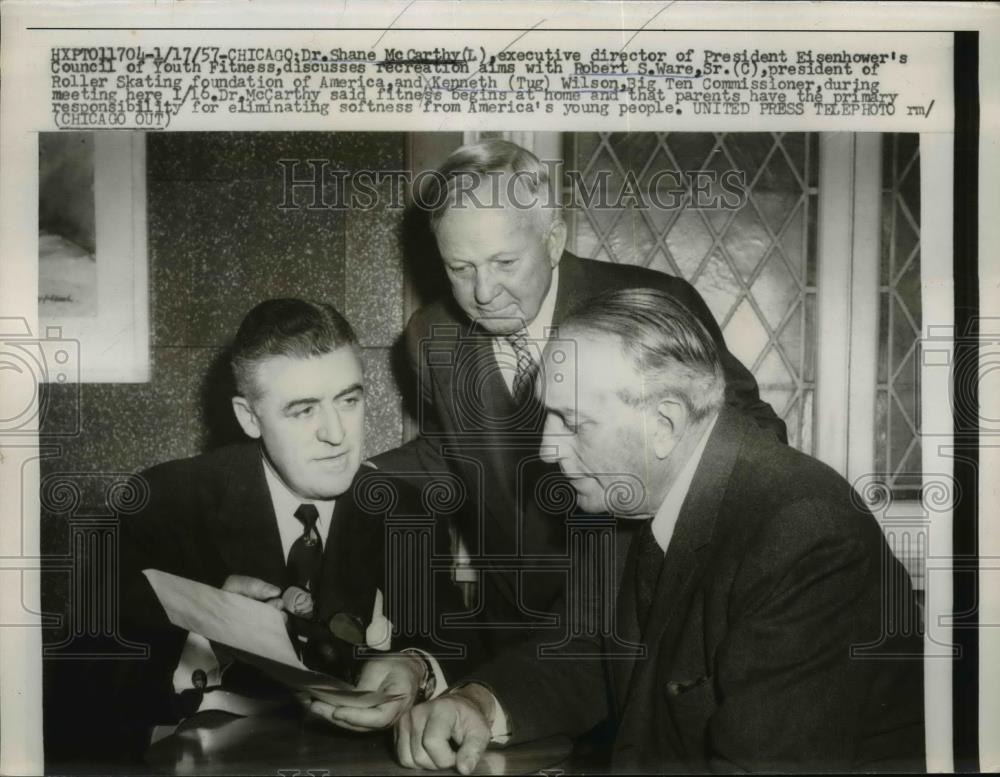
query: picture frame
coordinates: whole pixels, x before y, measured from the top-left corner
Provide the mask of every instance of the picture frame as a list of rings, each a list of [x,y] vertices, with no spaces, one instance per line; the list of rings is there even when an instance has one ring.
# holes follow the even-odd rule
[[[39,239],[39,329],[66,341],[75,342],[79,360],[77,367],[43,377],[48,381],[92,383],[143,383],[150,379],[145,141],[144,133],[125,131],[110,133],[71,133],[93,140],[64,153],[61,163],[69,172],[39,183],[40,232]],[[60,190],[72,186],[83,188],[92,173],[93,213],[65,213],[61,219],[58,209],[80,199]],[[43,223],[68,225],[64,232],[88,233],[75,241],[65,236],[42,230]],[[39,149],[44,152],[48,139],[61,142],[63,133],[39,133]],[[90,218],[93,222],[73,230],[72,223]]]

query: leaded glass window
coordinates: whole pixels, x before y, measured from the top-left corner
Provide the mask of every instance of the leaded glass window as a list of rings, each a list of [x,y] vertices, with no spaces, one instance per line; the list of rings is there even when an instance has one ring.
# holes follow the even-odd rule
[[[886,481],[896,499],[919,499],[921,463],[919,370],[921,361],[919,349],[921,328],[920,200],[919,136],[915,134],[884,135],[882,153],[882,231],[880,261],[878,369],[876,387],[875,422],[875,460],[877,472],[886,473]]]
[[[565,135],[565,198],[570,226],[570,250],[589,258],[643,265],[685,278],[698,289],[722,328],[730,351],[754,373],[763,397],[787,423],[790,444],[811,453],[813,449],[813,402],[815,391],[815,358],[817,143],[813,133],[576,133]],[[673,190],[702,185],[708,192],[704,198],[670,198]],[[732,170],[741,175],[744,197],[733,207],[732,188]],[[604,200],[576,196],[583,190],[591,191],[602,186],[610,195]],[[637,188],[643,202],[617,195]]]

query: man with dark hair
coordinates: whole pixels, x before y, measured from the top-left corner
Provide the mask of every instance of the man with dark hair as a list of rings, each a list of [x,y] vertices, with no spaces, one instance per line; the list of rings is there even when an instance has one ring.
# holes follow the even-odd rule
[[[413,442],[375,458],[380,469],[401,474],[452,472],[463,479],[469,500],[457,526],[478,567],[480,620],[496,650],[520,640],[550,612],[564,581],[564,573],[543,568],[566,557],[566,527],[537,504],[535,489],[555,468],[538,459],[542,417],[531,398],[541,348],[553,337],[572,308],[608,289],[656,287],[693,314],[706,327],[719,351],[725,379],[725,401],[784,442],[786,426],[760,398],[754,377],[726,348],[719,328],[698,292],[685,280],[641,267],[581,259],[564,250],[568,233],[548,170],[532,152],[506,140],[492,139],[459,148],[444,162],[423,196],[454,298],[435,302],[416,312],[403,335],[409,360],[418,380],[420,434]],[[510,560],[532,560],[523,570]]]
[[[210,693],[211,687],[231,688],[230,676],[241,672],[223,668],[205,638],[169,626],[141,570],[155,568],[289,609],[308,664],[312,658],[324,669],[323,637],[334,636],[352,646],[389,649],[392,625],[414,615],[401,609],[405,602],[391,596],[386,576],[400,572],[385,568],[386,516],[364,501],[359,483],[383,477],[361,462],[363,454],[365,384],[357,339],[349,323],[331,306],[294,299],[275,299],[258,304],[245,318],[233,342],[232,361],[237,390],[231,405],[249,442],[156,466],[144,473],[151,497],[145,509],[122,526],[123,614],[126,626],[151,646],[152,656],[125,674],[143,681],[123,684],[122,692],[134,698],[128,709],[150,713],[142,723],[166,722],[229,697]],[[373,727],[390,725],[420,694],[431,696],[442,670],[424,652],[403,650],[367,660],[360,669],[359,688],[397,694],[401,698],[362,712]],[[436,585],[437,612],[463,608],[457,588]],[[450,552],[446,525],[435,528],[434,545],[437,553]],[[339,710],[322,704],[316,711],[337,722]],[[409,559],[407,569],[426,567],[428,559]],[[341,668],[350,656],[338,655]]]
[[[584,511],[612,512],[626,522],[641,522],[619,571],[615,603],[616,635],[636,647],[631,653],[586,622],[609,609],[598,600],[570,602],[569,638],[554,650],[552,635],[516,648],[480,668],[447,694],[411,710],[398,722],[397,753],[403,766],[471,771],[489,741],[517,743],[556,734],[578,735],[606,718],[614,722],[613,770],[617,773],[765,772],[923,770],[922,646],[909,578],[890,550],[875,519],[843,478],[816,460],[782,444],[725,403],[717,343],[691,313],[661,290],[615,291],[596,298],[563,324],[563,342],[549,343],[543,357],[544,456],[560,466]]]

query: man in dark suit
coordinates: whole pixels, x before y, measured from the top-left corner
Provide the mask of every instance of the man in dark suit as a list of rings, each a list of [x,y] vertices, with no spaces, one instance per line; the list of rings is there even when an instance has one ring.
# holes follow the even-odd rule
[[[533,154],[510,142],[494,139],[458,149],[447,159],[423,198],[452,289],[452,299],[435,302],[417,312],[407,326],[404,342],[418,383],[420,435],[411,443],[374,459],[381,469],[401,474],[453,472],[462,478],[469,501],[457,525],[480,574],[479,622],[497,650],[520,639],[533,627],[544,623],[565,580],[565,572],[546,568],[559,565],[567,555],[565,524],[538,502],[537,485],[556,469],[538,458],[542,416],[532,401],[532,386],[542,348],[573,308],[606,289],[657,287],[693,313],[709,331],[722,357],[726,402],[784,441],[785,425],[760,398],[754,377],[726,348],[719,327],[698,292],[684,280],[644,268],[581,259],[565,251],[567,232],[546,168]]]
[[[376,505],[379,487],[402,491],[361,461],[364,439],[364,379],[357,340],[348,322],[331,306],[290,299],[262,302],[246,316],[235,338],[232,361],[238,392],[231,402],[240,425],[252,441],[191,458],[161,464],[144,473],[150,498],[144,510],[122,524],[123,614],[127,629],[151,645],[151,659],[125,668],[125,677],[141,681],[121,683],[121,691],[134,697],[122,706],[144,722],[166,722],[212,700],[205,686],[231,687],[235,668],[220,675],[220,664],[207,640],[171,627],[140,570],[155,568],[270,603],[291,613],[305,644],[305,655],[321,668],[349,666],[354,644],[388,650],[392,643],[391,625],[413,621],[419,614],[404,611],[402,597],[392,597],[400,582],[388,583],[389,575],[426,573],[430,559],[398,559],[387,569],[385,548],[388,516]],[[359,687],[403,696],[364,713],[362,719],[374,728],[387,726],[421,694],[431,695],[443,674],[426,652],[402,650],[368,659],[360,669]],[[434,580],[438,610],[461,610],[461,597],[450,581]],[[350,728],[353,712],[341,721],[340,710],[315,701],[314,712]],[[434,528],[434,549],[445,556],[450,551],[446,525]],[[428,634],[411,634],[407,644],[434,650],[435,627]],[[191,699],[194,692],[192,709],[178,708],[176,691]],[[316,641],[333,633],[341,642]]]
[[[545,449],[567,476],[581,508],[597,513],[613,499],[623,521],[640,524],[620,569],[615,614],[618,635],[645,649],[629,656],[581,622],[605,609],[602,602],[580,600],[571,605],[570,638],[558,651],[539,656],[538,645],[527,644],[474,671],[465,684],[401,717],[397,729],[398,756],[404,765],[470,771],[489,740],[520,742],[558,733],[579,734],[606,717],[614,721],[613,769],[627,772],[844,771],[923,770],[922,648],[909,578],[888,547],[879,526],[846,481],[825,465],[776,441],[724,402],[723,376],[715,342],[702,324],[669,296],[654,290],[625,290],[598,297],[565,324],[562,336],[576,345],[575,353],[551,343],[544,356]]]

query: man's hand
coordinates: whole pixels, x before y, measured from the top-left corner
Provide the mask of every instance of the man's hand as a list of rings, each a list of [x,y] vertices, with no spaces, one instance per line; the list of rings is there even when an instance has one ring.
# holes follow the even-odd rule
[[[252,599],[265,602],[279,610],[283,610],[282,594],[281,589],[261,579],[249,576],[233,574],[227,577],[222,586],[222,590],[242,595]]]
[[[425,671],[424,663],[416,656],[402,654],[371,658],[364,663],[357,686],[360,691],[377,691],[403,697],[369,708],[336,706],[316,700],[311,701],[309,708],[312,713],[338,726],[354,731],[369,731],[389,728],[414,705]]]
[[[409,768],[440,769],[457,768],[462,775],[470,774],[477,766],[489,743],[495,702],[492,695],[485,687],[471,683],[428,702],[415,707],[400,719],[396,729],[396,741],[397,757],[403,766]],[[452,749],[451,740],[459,745],[458,751]]]

